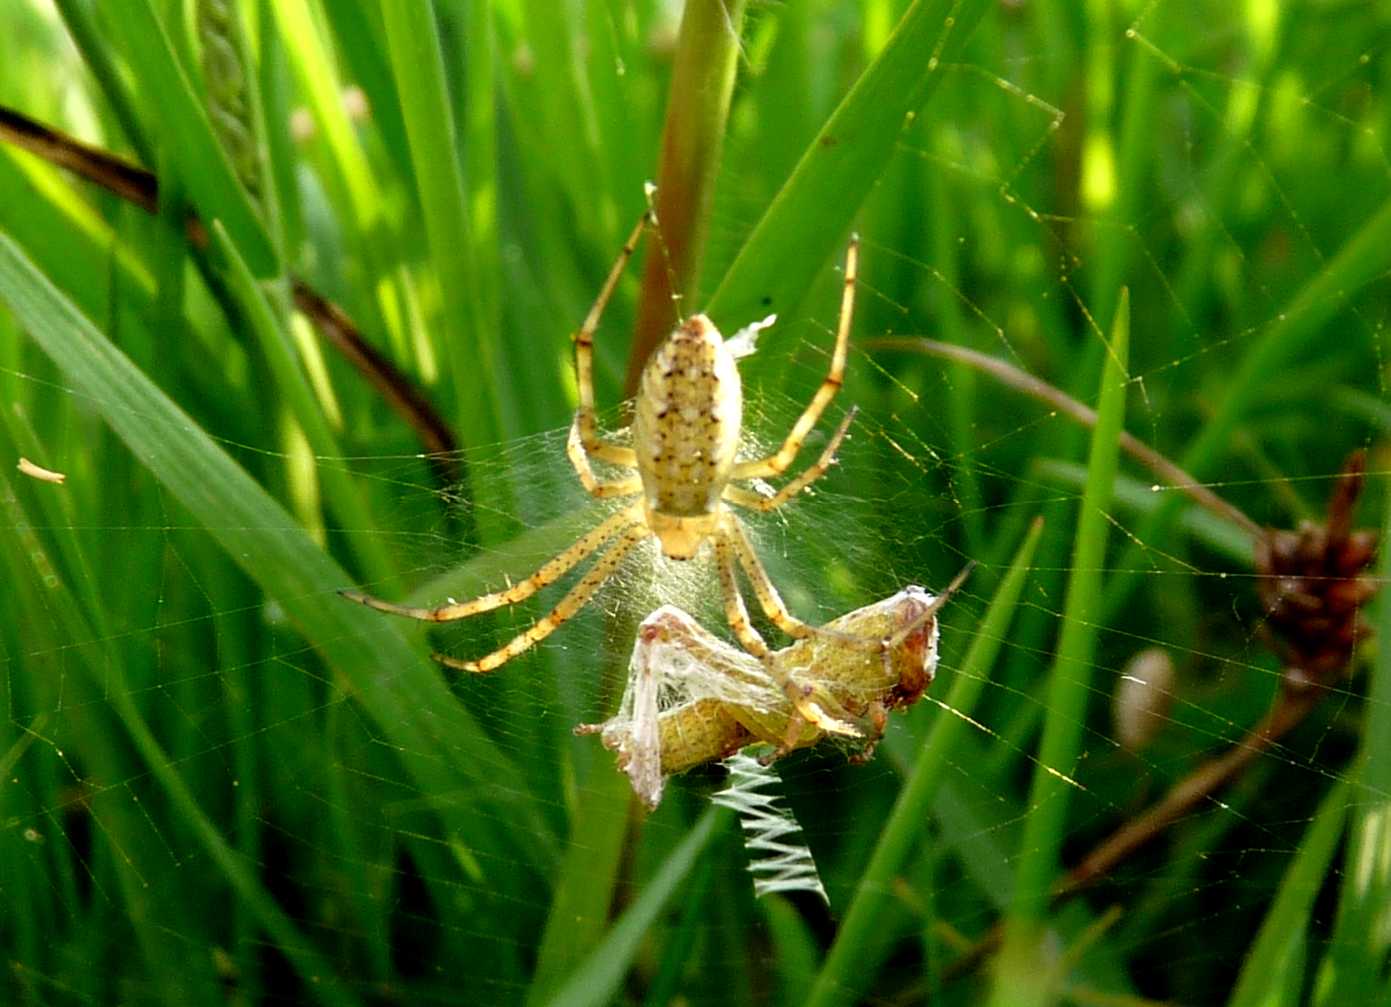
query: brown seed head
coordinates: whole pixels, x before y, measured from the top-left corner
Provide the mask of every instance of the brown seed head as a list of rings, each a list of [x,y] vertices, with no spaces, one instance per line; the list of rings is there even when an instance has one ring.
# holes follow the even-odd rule
[[[1364,482],[1365,456],[1360,450],[1349,457],[1330,500],[1327,519],[1323,524],[1305,521],[1295,530],[1270,529],[1256,542],[1255,567],[1259,575],[1258,590],[1265,612],[1267,633],[1275,650],[1288,665],[1287,681],[1323,687],[1332,684],[1344,673],[1356,643],[1368,630],[1359,617],[1360,608],[1375,594],[1378,584],[1367,572],[1376,555],[1377,535],[1369,529],[1352,530],[1354,510]]]

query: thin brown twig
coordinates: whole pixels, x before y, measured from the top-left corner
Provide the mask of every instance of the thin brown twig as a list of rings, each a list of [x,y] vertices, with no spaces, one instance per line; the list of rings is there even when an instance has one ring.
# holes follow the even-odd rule
[[[1319,702],[1320,690],[1283,687],[1261,721],[1227,751],[1202,764],[1174,785],[1158,803],[1125,823],[1095,847],[1054,885],[1052,898],[1055,903],[1067,899],[1101,879],[1115,867],[1219,791],[1226,787],[1257,758],[1303,721]],[[1004,931],[1003,920],[999,920],[970,948],[944,968],[943,978],[952,979],[971,973],[1000,948]]]
[[[1377,584],[1363,575],[1376,554],[1376,533],[1353,528],[1356,505],[1364,484],[1365,454],[1356,450],[1346,461],[1331,495],[1323,525],[1305,522],[1297,533],[1264,528],[1256,542],[1255,566],[1262,579],[1262,600],[1266,607],[1266,634],[1274,651],[1286,658],[1281,687],[1264,716],[1239,742],[1186,775],[1153,806],[1115,829],[1053,886],[1053,901],[1060,901],[1095,883],[1144,845],[1231,783],[1260,756],[1306,719],[1349,665],[1355,644],[1367,631],[1359,616],[1360,609],[1376,592]],[[985,936],[944,970],[948,978],[972,971],[1000,946],[1004,925],[998,921]]]
[[[123,199],[152,214],[158,212],[158,186],[154,174],[124,159],[62,133],[4,106],[0,106],[0,137],[50,162],[97,183]]]
[[[1091,428],[1095,426],[1097,413],[1061,390],[1000,359],[968,348],[923,337],[884,337],[865,341],[868,348],[908,351],[957,361],[989,374],[1004,384],[1039,400]],[[1263,534],[1262,527],[1234,505],[1218,496],[1169,459],[1130,434],[1122,431],[1120,435],[1120,447],[1170,486],[1183,492],[1196,502],[1255,538]]]
[[[372,381],[390,407],[412,426],[428,452],[443,455],[456,451],[452,434],[419,389],[399,374],[388,360],[370,343],[365,340],[341,307],[318,292],[302,279],[296,277],[291,280],[294,303],[313,323],[322,336],[360,373],[370,378],[375,375],[390,375],[392,380]]]
[[[1242,739],[1220,755],[1204,763],[1173,786],[1158,803],[1123,825],[1099,844],[1059,881],[1054,890],[1055,898],[1063,898],[1097,881],[1134,852],[1230,783],[1256,759],[1302,722],[1315,707],[1322,693],[1316,688],[1300,688],[1287,684],[1280,691],[1263,718]]]
[[[453,434],[420,389],[406,377],[370,343],[343,309],[298,277],[291,278],[295,304],[325,340],[380,394],[386,402],[416,433],[443,481],[454,482],[459,478],[457,463],[451,456],[457,447]],[[152,214],[158,212],[159,184],[156,174],[119,156],[83,142],[0,105],[0,138],[70,171]],[[207,233],[201,221],[191,216],[186,227],[191,242],[200,248],[207,246]]]

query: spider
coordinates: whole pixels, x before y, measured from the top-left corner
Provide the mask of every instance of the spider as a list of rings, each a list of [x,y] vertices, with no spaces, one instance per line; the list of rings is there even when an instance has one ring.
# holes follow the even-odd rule
[[[709,541],[713,544],[727,620],[741,645],[753,656],[765,659],[771,651],[751,621],[736,577],[742,568],[764,613],[784,634],[801,639],[817,631],[789,613],[733,508],[767,513],[781,507],[823,475],[831,465],[855,412],[851,411],[834,432],[816,462],[770,495],[761,495],[734,482],[781,476],[793,464],[805,439],[841,386],[855,291],[859,236],[852,235],[846,256],[838,329],[829,371],[777,451],[762,458],[738,461],[743,401],[735,351],[708,317],[700,313],[680,322],[644,365],[635,405],[630,447],[609,442],[597,433],[593,384],[593,340],[602,314],[640,238],[657,220],[649,207],[631,232],[579,330],[574,335],[579,403],[568,438],[567,454],[585,490],[598,499],[636,497],[517,584],[470,600],[420,608],[394,604],[357,591],[342,591],[345,597],[378,610],[430,622],[453,621],[521,602],[558,580],[602,547],[608,546],[551,611],[497,650],[472,661],[434,654],[445,666],[475,673],[490,672],[542,641],[582,609],[637,545],[652,535],[667,558],[688,561]],[[609,480],[595,475],[591,462],[595,460],[633,472]],[[750,337],[773,321],[771,317],[742,331]]]

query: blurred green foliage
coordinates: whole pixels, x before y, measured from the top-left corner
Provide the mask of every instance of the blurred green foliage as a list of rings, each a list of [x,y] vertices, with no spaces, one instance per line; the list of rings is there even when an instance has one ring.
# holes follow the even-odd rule
[[[160,179],[154,214],[6,142],[0,156],[0,1001],[22,1003],[759,1002],[982,1002],[1371,1003],[1387,997],[1391,648],[1368,649],[1307,720],[1225,790],[1078,898],[1043,905],[1044,888],[1092,846],[1258,722],[1282,679],[1264,638],[1247,537],[1125,459],[1110,486],[1118,419],[1263,525],[1318,519],[1346,453],[1370,448],[1362,525],[1384,523],[1391,252],[1391,52],[1386,15],[1376,4],[835,0],[749,5],[734,40],[683,38],[677,3],[509,0],[19,0],[0,12],[0,105],[138,163]],[[643,821],[608,753],[570,729],[612,709],[639,606],[636,576],[549,644],[483,681],[451,681],[429,660],[426,633],[338,599],[348,585],[421,601],[480,591],[527,572],[587,524],[558,439],[576,404],[570,341],[657,175],[664,117],[700,114],[698,91],[666,105],[679,46],[738,45],[738,70],[690,311],[706,307],[726,333],[776,310],[780,320],[743,367],[757,436],[774,439],[824,371],[849,230],[865,238],[850,371],[838,406],[860,406],[851,444],[823,489],[759,533],[793,609],[831,616],[913,582],[942,585],[970,558],[981,565],[944,618],[942,677],[970,673],[973,730],[931,733],[950,712],[928,701],[900,717],[870,766],[815,752],[784,763],[787,790],[820,864],[832,910],[751,896],[736,828],[705,801],[717,773],[694,773]],[[458,453],[431,460],[414,426],[306,317],[294,276],[336,303],[457,439]],[[998,357],[1105,409],[1098,437],[959,364],[874,346],[879,336],[932,336]],[[1156,643],[1173,655],[1180,677],[1152,747],[1132,754],[1113,741],[1107,701],[1128,657]],[[621,281],[596,344],[599,401],[620,403],[641,270]],[[535,614],[528,609],[432,641],[476,653]],[[1003,914],[1012,920],[1004,966],[953,967]],[[890,812],[919,758],[932,768],[931,816]],[[1020,579],[1004,577],[1036,515],[1045,526]],[[67,474],[58,487],[14,472],[21,455]],[[852,899],[861,918],[820,971]],[[1128,316],[1128,359],[1113,340]]]

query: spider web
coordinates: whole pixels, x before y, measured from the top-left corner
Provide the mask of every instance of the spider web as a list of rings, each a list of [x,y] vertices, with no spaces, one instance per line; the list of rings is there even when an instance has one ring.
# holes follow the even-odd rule
[[[929,336],[972,347],[1092,403],[1117,283],[1130,284],[1133,315],[1126,430],[1178,459],[1303,289],[1337,321],[1266,388],[1236,431],[1226,462],[1196,482],[1272,528],[1320,518],[1348,451],[1369,448],[1369,491],[1356,524],[1375,525],[1386,501],[1386,274],[1360,292],[1315,284],[1391,190],[1385,146],[1385,25],[1334,4],[1278,13],[1256,2],[1207,26],[1197,14],[1155,1],[1081,45],[1061,20],[1041,43],[1012,3],[992,15],[994,37],[948,73],[943,104],[961,114],[911,123],[860,217],[865,249],[847,386],[802,452],[811,459],[850,402],[862,406],[836,467],[790,508],[749,522],[757,548],[793,613],[821,622],[913,583],[939,589],[970,559],[981,567],[943,614],[941,678],[921,704],[894,717],[877,758],[851,766],[835,748],[797,754],[778,766],[831,904],[754,898],[734,826],[708,839],[624,965],[623,1002],[668,989],[689,1003],[800,1002],[922,742],[938,717],[1005,567],[1035,516],[1047,522],[1018,611],[909,860],[900,871],[849,1000],[980,1003],[989,987],[990,928],[1009,906],[1036,771],[1058,774],[1070,787],[1062,861],[1073,866],[1198,768],[1244,744],[1282,682],[1246,534],[1199,508],[1153,537],[1154,512],[1178,490],[1126,459],[1107,516],[1107,608],[1099,623],[1078,765],[1044,765],[1037,756],[1085,472],[1087,432],[1072,419],[967,368],[872,341]],[[666,880],[724,779],[714,766],[672,780],[660,809],[638,823],[609,752],[570,730],[614,711],[636,622],[660,604],[676,604],[726,636],[710,558],[678,565],[640,548],[586,610],[537,649],[486,678],[446,677],[452,696],[523,785],[500,779],[494,792],[424,793],[406,765],[449,755],[406,744],[313,652],[279,606],[230,569],[206,530],[148,480],[124,450],[108,443],[115,478],[145,486],[138,513],[109,514],[81,487],[13,483],[0,502],[32,579],[74,570],[68,537],[95,549],[76,586],[110,606],[91,639],[67,635],[58,607],[0,628],[0,887],[6,999],[38,1003],[346,998],[366,1002],[523,1002],[538,968],[570,940],[589,952]],[[1356,776],[1370,654],[1359,648],[1351,677],[1334,681],[1307,719],[1058,913],[1057,994],[1074,1003],[1224,1003],[1327,795],[1344,786],[1354,807],[1386,800]],[[344,468],[394,501],[373,535],[397,561],[401,581],[434,601],[521,578],[606,513],[575,484],[559,429],[467,452],[470,484],[506,487],[502,506],[438,485],[412,449],[307,460],[318,477]],[[826,369],[835,324],[838,263],[820,275],[805,310],[781,320],[744,364],[750,454],[776,443]],[[753,85],[737,101],[706,269],[717,277],[766,204]],[[55,467],[101,433],[86,404],[53,408],[74,391],[27,346],[0,359],[0,373]],[[1155,159],[1140,200],[1114,172],[1125,138],[1105,132],[1119,105],[1089,108],[1070,67],[1138,74],[1150,59]],[[1304,998],[1331,952],[1347,862],[1335,851],[1281,968],[1304,972]],[[521,607],[434,631],[432,645],[473,657],[525,627],[559,598],[569,580]],[[215,432],[231,454],[264,472],[305,462],[303,449]],[[230,841],[256,891],[230,882],[180,792]],[[752,24],[746,70],[768,72],[772,58],[769,10]],[[830,54],[844,11],[809,17],[807,45]],[[71,493],[64,523],[34,526],[35,493]],[[599,338],[612,373],[623,337],[621,304]],[[342,983],[318,989],[295,954],[309,949]],[[139,709],[159,748],[114,726]],[[481,550],[461,544],[479,520],[504,544]],[[266,930],[265,902],[293,926],[293,941]],[[92,683],[82,668],[121,665],[126,674]],[[342,531],[320,517],[313,531],[332,548]],[[595,916],[585,883],[614,891]],[[1299,29],[1352,19],[1314,42]],[[838,96],[808,94],[808,108],[823,113]]]

